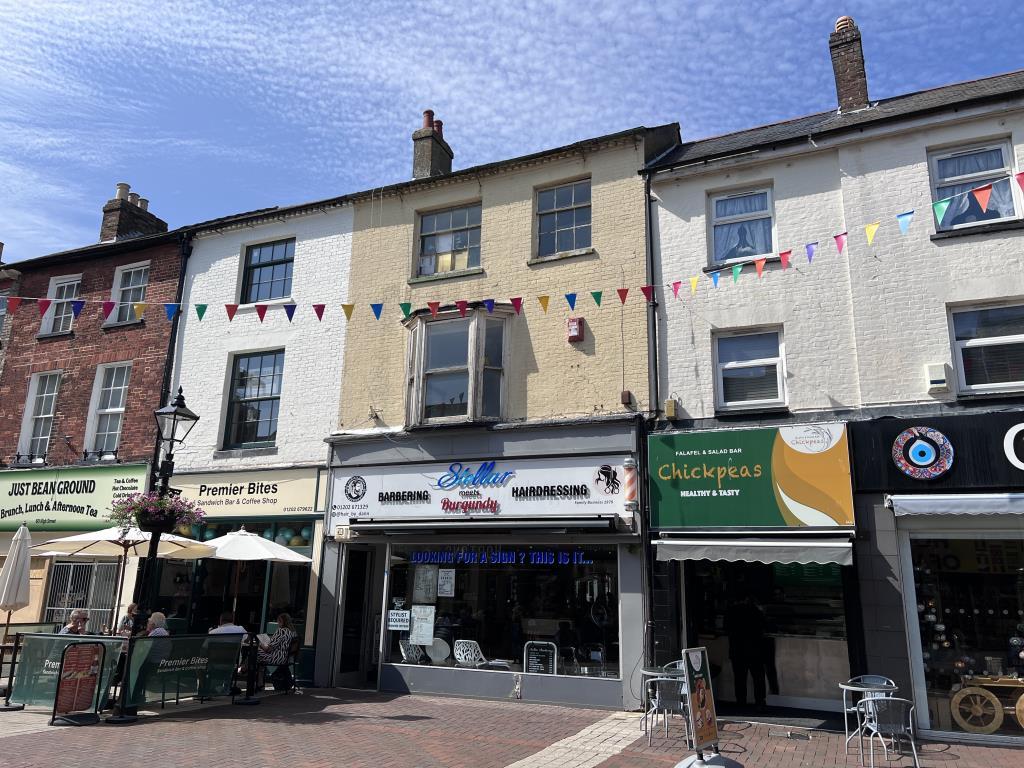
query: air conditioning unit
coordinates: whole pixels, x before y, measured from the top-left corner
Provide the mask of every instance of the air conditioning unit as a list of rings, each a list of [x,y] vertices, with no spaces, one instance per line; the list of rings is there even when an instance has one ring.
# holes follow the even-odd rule
[[[928,393],[940,393],[949,391],[948,374],[948,370],[945,364],[942,363],[938,364],[926,364],[925,369]]]

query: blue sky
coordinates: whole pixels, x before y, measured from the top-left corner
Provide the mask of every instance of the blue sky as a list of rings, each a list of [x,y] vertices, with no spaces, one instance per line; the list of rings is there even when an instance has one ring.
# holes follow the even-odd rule
[[[871,98],[879,98],[1022,68],[1019,0],[973,2],[771,1],[558,3],[524,0],[502,4],[446,2],[295,2],[259,5],[199,0],[148,2],[88,0],[70,4],[0,0],[0,236],[6,263],[97,241],[101,205],[113,195],[115,182],[128,181],[172,227],[255,208],[322,198],[407,179],[411,171],[411,135],[426,108],[436,109],[459,168],[531,152],[634,126],[680,121],[684,138],[698,138],[835,107],[835,96],[826,40],[838,15],[853,15],[863,34]]]

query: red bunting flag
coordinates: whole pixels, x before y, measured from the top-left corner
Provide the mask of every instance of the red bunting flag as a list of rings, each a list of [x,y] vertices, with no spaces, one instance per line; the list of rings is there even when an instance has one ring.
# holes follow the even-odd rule
[[[21,297],[7,297],[7,313],[12,315],[15,314],[22,301]]]
[[[782,269],[788,269],[792,250],[788,250],[779,253],[781,264]]]
[[[678,293],[680,288],[682,284],[682,281],[678,280],[672,283],[672,286],[674,298],[678,299]]]
[[[1024,172],[1020,172],[1014,175],[1018,183],[1022,190],[1024,190]]]
[[[755,259],[755,265],[757,273],[758,278],[761,279],[763,275],[763,271],[766,263],[766,258]]]
[[[46,312],[52,304],[52,300],[42,298],[37,300],[37,304],[39,311],[41,318]]]
[[[104,301],[102,305],[102,309],[104,320],[107,320],[114,309],[116,305],[114,301]]]
[[[653,301],[653,295],[654,285],[644,285],[646,286],[641,286],[641,290],[647,302]]]
[[[430,311],[433,317],[437,317],[438,312],[440,305],[440,301],[431,301],[427,303]]]
[[[617,291],[621,303],[624,304],[628,295],[629,289],[627,288],[618,288]]]
[[[232,321],[237,311],[239,304],[225,304],[225,307],[229,322]]]
[[[255,310],[261,323],[264,321],[266,315],[267,309],[267,304],[255,304]]]
[[[465,318],[468,306],[468,301],[464,300],[459,300],[455,302],[461,317]]]
[[[512,297],[510,300],[512,304],[517,315],[519,315],[521,312],[523,301],[523,297]]]
[[[844,248],[847,240],[848,234],[847,232],[843,232],[835,235],[834,236],[835,243],[839,254],[842,254]]]
[[[992,184],[990,183],[974,189],[972,191],[972,195],[978,203],[983,213],[986,212],[992,191]]]
[[[311,305],[319,321],[322,321],[326,305],[326,304],[320,303]]]

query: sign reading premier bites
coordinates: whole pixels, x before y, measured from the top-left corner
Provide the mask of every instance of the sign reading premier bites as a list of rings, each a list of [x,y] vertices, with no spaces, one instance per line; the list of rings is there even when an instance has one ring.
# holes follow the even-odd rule
[[[172,486],[180,489],[184,497],[196,502],[209,517],[303,514],[313,513],[324,508],[316,503],[319,490],[317,482],[318,469],[296,469],[174,475]]]
[[[621,514],[623,509],[623,470],[620,458],[597,456],[548,459],[468,460],[449,463],[336,469],[334,474],[331,525],[344,525],[355,519],[395,519],[581,517],[602,514]]]
[[[109,513],[114,500],[146,491],[148,471],[147,464],[125,464],[49,469],[7,470],[0,473],[0,531],[15,530],[24,522],[33,531],[91,531],[109,527]]]

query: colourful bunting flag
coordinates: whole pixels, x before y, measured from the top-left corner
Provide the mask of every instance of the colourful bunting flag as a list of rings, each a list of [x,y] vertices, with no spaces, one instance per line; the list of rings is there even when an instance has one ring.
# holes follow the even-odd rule
[[[206,304],[195,304],[194,306],[199,321],[202,321],[207,309],[208,305]]]
[[[258,318],[261,323],[264,322],[265,317],[267,312],[267,304],[256,304],[255,308]]]
[[[232,321],[237,311],[239,304],[225,304],[225,309],[230,323]]]
[[[137,302],[132,305],[134,310],[135,318],[141,320],[143,317],[148,304],[141,302]]]
[[[457,300],[455,303],[461,317],[465,317],[467,312],[468,304],[468,300]]]
[[[844,232],[834,235],[835,244],[840,255],[842,253],[847,241],[848,232]]]
[[[538,296],[538,300],[541,306],[544,313],[547,313],[549,301],[550,296],[546,295]]]
[[[384,304],[382,303],[371,303],[370,305],[374,315],[377,320],[380,319]]]
[[[868,245],[872,245],[875,236],[880,225],[880,221],[865,225],[865,233]]]
[[[674,298],[678,299],[679,290],[683,282],[678,280],[671,283],[672,286]]]
[[[322,321],[326,305],[326,304],[320,303],[311,305],[318,319],[318,321]]]
[[[603,293],[602,291],[592,291],[591,295],[596,305],[599,307],[601,306],[602,297]]]
[[[805,244],[806,255],[808,263],[812,262],[818,243],[816,242]]]
[[[618,288],[617,293],[620,299],[620,303],[624,304],[628,295],[629,289],[627,288]]]
[[[699,277],[697,276],[693,276],[689,278],[691,292],[691,296],[696,294]]]
[[[511,302],[517,315],[521,314],[523,300],[522,297],[511,297]]]
[[[720,273],[716,271],[710,273],[710,278],[712,279],[713,285],[716,289],[718,286],[720,277]]]
[[[641,290],[647,302],[653,302],[653,297],[654,285],[644,285],[646,286],[641,286]]]
[[[1014,175],[1018,183],[1022,190],[1024,190],[1024,172],[1020,172]]]
[[[990,183],[974,189],[973,188],[972,194],[979,205],[983,213],[986,212],[992,191],[992,184]]]
[[[40,316],[42,317],[47,311],[51,305],[53,303],[51,299],[39,298],[41,299],[37,299],[37,304]]]
[[[15,314],[22,301],[21,297],[7,297],[6,299],[7,313],[11,315]]]
[[[284,309],[286,313],[288,321],[292,323],[297,305],[295,304],[285,304]]]
[[[440,305],[440,301],[428,301],[428,307],[433,317],[437,317]]]
[[[179,304],[175,303],[165,303],[164,307],[166,315],[168,321],[172,321],[178,313],[179,309]]]
[[[354,303],[344,303],[341,305],[346,318],[346,320],[350,320],[354,309]]]
[[[565,298],[569,306],[571,311],[575,310],[577,295],[576,293],[566,293]]]
[[[737,264],[732,266],[732,275],[735,284],[738,280],[744,266],[744,264]]]
[[[84,308],[85,302],[84,300],[75,300],[71,302],[72,311],[74,319],[77,319]]]
[[[902,235],[906,235],[913,218],[914,212],[915,211],[911,210],[906,212],[895,215]]]
[[[411,302],[400,302],[399,305],[403,313],[404,318],[408,318],[411,313]]]
[[[486,310],[489,314],[493,313],[495,304],[495,299],[484,299],[483,302],[485,306]]]
[[[937,223],[941,226],[942,221],[952,201],[952,198],[947,198],[942,200],[937,201],[932,204],[933,210]]]
[[[114,309],[116,305],[114,301],[104,301],[102,304],[102,312],[105,320],[107,320]]]
[[[755,259],[755,265],[757,273],[758,279],[761,279],[763,275],[763,271],[766,263],[766,258]]]
[[[779,253],[779,256],[781,264],[781,268],[784,270],[789,268],[792,251],[791,249]]]

